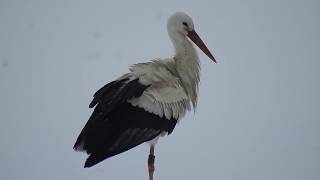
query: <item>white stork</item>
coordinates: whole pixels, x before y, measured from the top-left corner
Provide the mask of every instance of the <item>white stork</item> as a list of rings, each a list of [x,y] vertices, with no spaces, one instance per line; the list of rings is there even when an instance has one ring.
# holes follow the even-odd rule
[[[173,58],[163,59],[158,59],[145,63],[139,63],[132,66],[126,74],[104,86],[95,93],[92,101],[89,106],[91,108],[96,107],[85,126],[82,130],[73,148],[78,151],[83,151],[90,155],[86,161],[84,167],[90,167],[112,156],[119,154],[145,142],[150,142],[150,152],[148,160],[149,178],[153,180],[154,164],[154,147],[156,142],[159,137],[171,133],[177,123],[191,107],[196,108],[200,68],[198,57],[196,52],[190,40],[191,40],[211,59],[216,62],[213,56],[195,31],[192,19],[186,14],[182,12],[177,12],[169,18],[167,26],[168,33],[175,49],[175,54]]]

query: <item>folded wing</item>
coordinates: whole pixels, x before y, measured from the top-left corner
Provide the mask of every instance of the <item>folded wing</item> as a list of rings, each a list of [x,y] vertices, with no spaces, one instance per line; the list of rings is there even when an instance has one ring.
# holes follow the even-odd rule
[[[88,152],[89,156],[85,163],[85,167],[90,167],[104,160],[105,159],[128,150],[144,142],[149,141],[160,135],[163,132],[171,133],[175,126],[177,121],[175,118],[168,118],[147,111],[142,107],[137,107],[128,102],[133,99],[136,99],[142,96],[145,91],[153,85],[151,84],[144,84],[140,82],[139,78],[132,76],[128,76],[112,82],[106,85],[96,92],[92,101],[89,106],[91,108],[95,107],[94,111],[80,134],[74,146],[75,150]]]

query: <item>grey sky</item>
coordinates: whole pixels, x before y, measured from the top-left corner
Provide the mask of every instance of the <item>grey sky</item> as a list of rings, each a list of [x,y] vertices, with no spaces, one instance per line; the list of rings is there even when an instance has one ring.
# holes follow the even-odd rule
[[[166,32],[166,19],[177,10],[187,12],[194,20],[196,29],[209,48],[214,53],[219,64],[214,64],[198,50],[202,66],[202,75],[198,108],[195,114],[189,113],[176,128],[172,135],[161,139],[156,149],[156,166],[155,179],[178,179],[191,180],[196,179],[243,180],[316,180],[320,179],[320,85],[319,81],[320,23],[320,1],[269,0],[263,1],[244,0],[204,1],[141,1],[137,2],[93,0],[89,1],[67,0],[46,1],[42,0],[0,0],[0,7],[0,151],[0,179],[43,179],[47,180],[70,179],[147,179],[147,169],[146,165],[148,146],[143,145],[107,160],[89,169],[82,169],[86,155],[72,151],[72,145],[91,112],[88,105],[94,92],[103,85],[124,73],[129,64],[173,56],[173,49]]]

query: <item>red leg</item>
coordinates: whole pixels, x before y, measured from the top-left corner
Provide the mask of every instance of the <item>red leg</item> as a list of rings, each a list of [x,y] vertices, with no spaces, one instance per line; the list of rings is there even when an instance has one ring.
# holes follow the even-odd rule
[[[149,180],[153,180],[153,174],[155,169],[154,166],[155,157],[154,154],[154,145],[152,145],[151,144],[150,149],[148,160],[148,166],[149,176]]]

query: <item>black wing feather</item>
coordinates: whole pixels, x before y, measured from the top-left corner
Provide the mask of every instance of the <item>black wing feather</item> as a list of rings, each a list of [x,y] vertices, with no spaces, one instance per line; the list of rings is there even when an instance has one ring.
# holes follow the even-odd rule
[[[139,97],[150,86],[139,83],[139,79],[129,81],[129,79],[122,79],[124,80],[114,81],[106,85],[100,89],[94,94],[94,98],[89,106],[91,108],[96,106],[91,116],[79,136],[74,146],[74,149],[79,150],[84,150],[90,155],[86,161],[85,167],[90,167],[104,160],[105,159],[128,150],[142,143],[153,139],[165,131],[170,134],[178,121],[175,119],[169,119],[147,112],[142,108],[132,106],[127,101],[133,98]]]
[[[91,103],[90,102],[89,108],[93,108],[100,100],[100,103],[102,99],[105,94],[109,91],[109,94],[113,94],[116,92],[112,92],[120,88],[125,82],[125,81],[129,80],[128,78],[124,78],[124,79],[117,81],[113,81],[107,84],[101,88],[94,94],[94,98]]]

